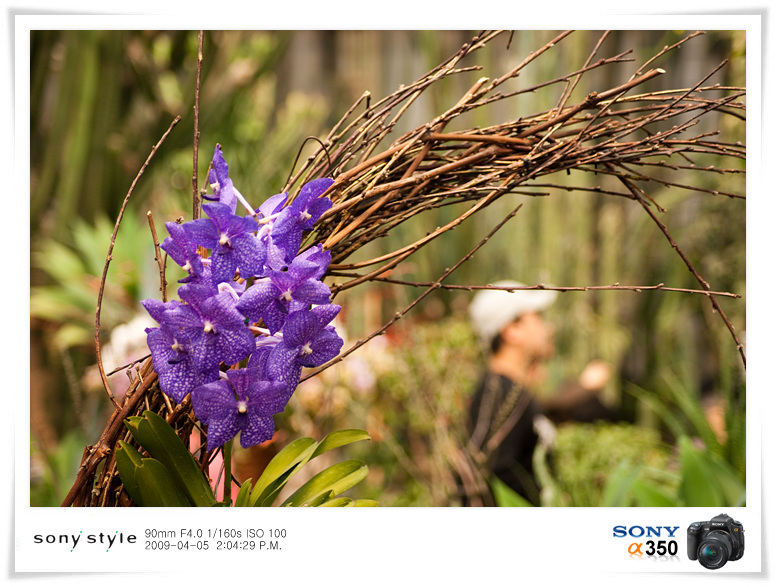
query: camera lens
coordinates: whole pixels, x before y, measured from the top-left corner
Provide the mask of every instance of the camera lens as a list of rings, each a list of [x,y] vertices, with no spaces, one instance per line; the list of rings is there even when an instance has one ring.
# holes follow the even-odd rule
[[[700,543],[698,551],[698,559],[701,565],[709,569],[717,569],[722,567],[727,562],[732,551],[732,544],[729,537],[726,533],[718,532],[712,532]]]

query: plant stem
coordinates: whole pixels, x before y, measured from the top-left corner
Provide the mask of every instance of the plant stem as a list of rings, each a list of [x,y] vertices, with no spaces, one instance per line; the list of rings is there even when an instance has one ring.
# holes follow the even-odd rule
[[[232,482],[231,465],[232,447],[233,439],[224,444],[223,450],[224,470],[224,484],[223,499],[227,506],[231,505],[232,500],[231,497],[231,486]]]

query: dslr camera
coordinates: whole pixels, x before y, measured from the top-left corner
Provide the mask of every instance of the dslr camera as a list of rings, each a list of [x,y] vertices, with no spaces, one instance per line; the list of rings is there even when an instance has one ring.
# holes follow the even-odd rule
[[[742,524],[725,514],[721,514],[708,521],[691,523],[687,531],[687,541],[688,559],[693,560],[698,560],[701,565],[709,569],[718,569],[725,565],[728,560],[738,560],[744,555],[744,530]]]

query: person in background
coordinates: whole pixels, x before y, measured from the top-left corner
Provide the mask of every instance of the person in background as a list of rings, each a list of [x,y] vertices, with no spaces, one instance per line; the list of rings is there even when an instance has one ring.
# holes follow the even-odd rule
[[[558,293],[550,290],[516,290],[490,289],[480,291],[474,298],[469,309],[472,325],[480,340],[489,350],[487,365],[471,400],[468,450],[487,474],[492,473],[531,504],[540,505],[540,491],[533,472],[533,454],[541,435],[552,434],[553,428],[548,422],[614,420],[617,415],[599,400],[598,393],[611,377],[611,366],[603,361],[594,361],[588,365],[577,381],[563,386],[560,392],[541,402],[531,392],[546,379],[547,361],[554,353],[553,328],[541,314],[554,303]],[[501,281],[491,285],[498,287],[526,287],[518,281]]]

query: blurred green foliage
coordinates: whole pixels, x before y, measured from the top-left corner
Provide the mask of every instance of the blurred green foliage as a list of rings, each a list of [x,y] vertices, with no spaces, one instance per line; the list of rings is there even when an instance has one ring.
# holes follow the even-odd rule
[[[53,326],[48,342],[61,349],[80,348],[93,344],[96,301],[110,235],[115,225],[105,217],[100,215],[93,225],[78,217],[74,218],[72,226],[74,245],[70,247],[53,239],[44,241],[33,255],[33,264],[50,278],[51,283],[31,287],[31,315]],[[143,284],[143,277],[153,266],[148,263],[149,256],[153,260],[153,243],[144,241],[139,223],[135,216],[128,216],[123,223],[120,240],[115,248],[105,287],[101,317],[107,331],[113,327],[130,321],[137,311],[138,300],[156,294]]]
[[[31,438],[30,449],[30,504],[34,506],[51,507],[56,507],[61,504],[71,487],[74,477],[74,473],[79,467],[85,446],[92,440],[78,430],[73,430],[65,434],[53,450],[43,451],[35,440]]]
[[[451,316],[436,321],[416,322],[403,328],[377,352],[354,355],[364,363],[357,368],[374,376],[374,388],[358,389],[352,384],[358,378],[352,369],[334,368],[325,374],[324,387],[336,390],[339,409],[331,409],[331,398],[319,397],[316,385],[302,385],[287,424],[291,430],[323,430],[362,423],[376,442],[365,447],[354,447],[351,456],[369,462],[370,470],[362,491],[387,506],[443,506],[460,504],[453,472],[454,451],[465,445],[467,434],[465,428],[466,411],[484,359],[463,316]],[[745,470],[736,466],[746,460],[742,434],[745,410],[733,408],[726,411],[727,419],[721,434],[709,421],[696,389],[678,388],[669,393],[639,391],[645,406],[664,416],[667,426],[630,422],[560,423],[552,447],[538,446],[533,460],[542,492],[542,506],[609,507],[741,506],[745,501]],[[515,507],[528,505],[494,477],[490,482],[498,505]],[[660,398],[660,409],[648,398]]]
[[[675,492],[678,485],[676,465],[671,458],[671,446],[663,443],[657,430],[626,424],[573,424],[562,426],[558,431],[557,443],[552,454],[552,465],[558,486],[562,493],[557,504],[583,507],[600,506],[635,505],[626,501],[623,486],[628,487],[637,480],[660,494]]]

